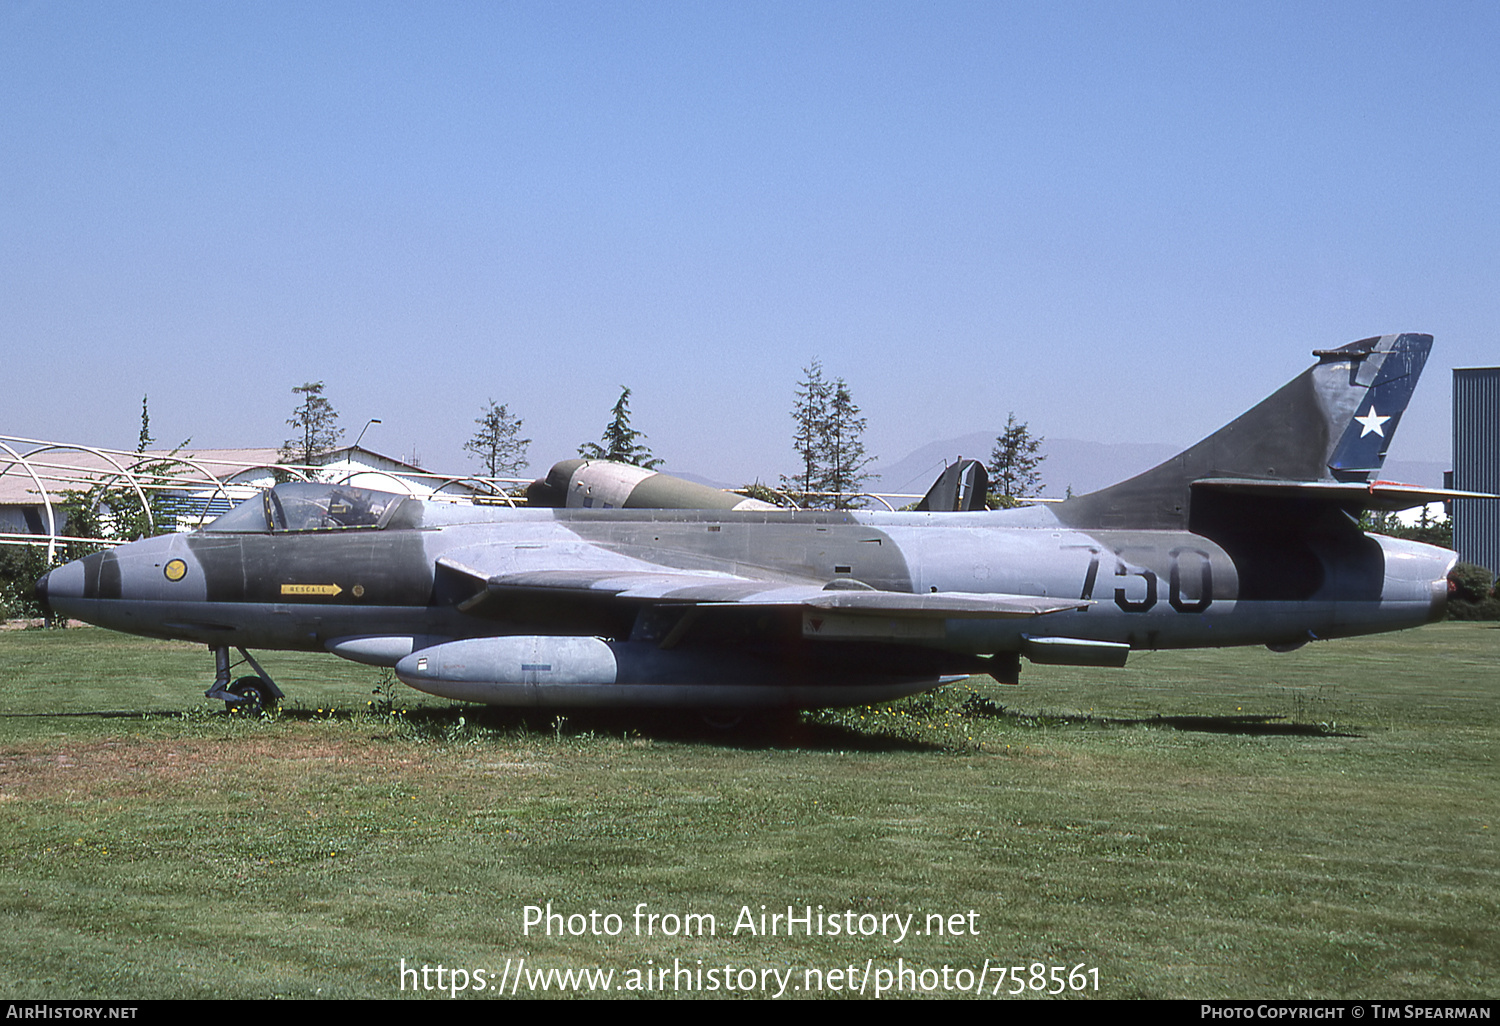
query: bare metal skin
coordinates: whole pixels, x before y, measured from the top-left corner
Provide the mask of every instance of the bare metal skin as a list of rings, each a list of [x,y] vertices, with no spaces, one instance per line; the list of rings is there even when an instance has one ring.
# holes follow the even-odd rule
[[[450,505],[337,486],[283,484],[197,532],[143,540],[57,568],[38,583],[38,594],[58,613],[126,632],[200,642],[215,650],[219,672],[210,695],[235,703],[280,697],[264,671],[231,684],[230,649],[328,650],[348,659],[391,667],[409,685],[440,695],[492,704],[566,706],[801,707],[863,703],[917,692],[977,671],[1014,683],[1021,661],[1119,667],[1131,650],[1261,644],[1288,650],[1311,640],[1401,629],[1441,618],[1454,552],[1362,533],[1358,513],[1428,502],[1448,493],[1373,483],[1432,343],[1429,335],[1371,338],[1317,354],[1319,362],[1248,413],[1172,460],[1129,481],[1055,505],[989,512],[806,512],[736,506],[739,497],[618,465],[567,460],[533,488],[534,509]],[[966,508],[969,498],[945,505],[942,480],[924,502],[927,509]]]

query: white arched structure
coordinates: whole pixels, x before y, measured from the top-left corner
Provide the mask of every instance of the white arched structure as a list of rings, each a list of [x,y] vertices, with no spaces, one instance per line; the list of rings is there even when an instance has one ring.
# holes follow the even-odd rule
[[[67,534],[62,509],[73,495],[96,491],[95,506],[121,500],[144,514],[149,531],[158,531],[157,512],[151,497],[162,492],[197,493],[205,504],[217,499],[227,506],[250,495],[258,486],[241,480],[247,475],[269,480],[273,474],[304,480],[309,479],[308,467],[282,466],[263,460],[240,461],[191,453],[145,453],[14,436],[0,436],[0,514],[10,514],[0,525],[0,544],[45,545],[49,563],[57,560],[59,543],[117,544],[131,539]],[[25,511],[36,508],[43,532],[33,530]]]
[[[201,450],[162,452],[132,452],[96,446],[0,435],[0,544],[45,545],[49,563],[57,561],[59,544],[80,543],[111,545],[132,539],[120,537],[81,537],[67,533],[62,507],[80,492],[95,493],[94,501],[122,513],[122,501],[142,511],[149,531],[160,531],[153,495],[170,492],[197,507],[188,517],[194,526],[281,480],[328,481],[448,502],[517,505],[517,493],[530,479],[438,474],[354,446],[327,454],[319,465],[283,464],[274,449]],[[890,511],[921,496],[865,492],[843,494],[845,500],[872,500]],[[798,508],[791,494],[779,492],[784,498]]]

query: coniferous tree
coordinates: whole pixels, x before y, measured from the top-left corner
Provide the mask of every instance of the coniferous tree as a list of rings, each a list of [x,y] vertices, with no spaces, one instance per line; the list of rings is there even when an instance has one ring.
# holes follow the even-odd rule
[[[1039,468],[1046,457],[1040,450],[1044,438],[1031,436],[1027,422],[1017,422],[1013,412],[1009,416],[1005,431],[998,437],[988,466],[993,496],[1001,507],[1019,506],[1021,499],[1037,496],[1043,489]]]
[[[865,454],[862,437],[866,424],[844,378],[827,381],[819,360],[814,359],[803,371],[804,377],[797,390],[791,415],[794,421],[794,446],[802,465],[801,472],[789,478],[782,477],[783,488],[799,497],[802,506],[809,508],[847,508],[852,504],[851,493],[857,493],[871,476],[862,471],[873,459]]]
[[[605,460],[630,464],[653,470],[659,468],[663,461],[653,456],[649,448],[644,444],[645,434],[630,427],[629,398],[632,390],[623,386],[620,397],[612,410],[612,418],[605,430],[599,443],[590,442],[582,444],[578,449],[579,455],[588,459]]]
[[[791,415],[794,421],[794,446],[802,465],[802,472],[789,478],[782,476],[783,488],[800,494],[802,506],[818,505],[821,499],[808,493],[824,491],[826,474],[824,456],[831,392],[831,385],[824,379],[820,360],[815,359],[803,371],[804,377],[799,385]]]
[[[825,446],[826,462],[825,491],[833,492],[833,507],[840,509],[849,508],[852,503],[851,494],[859,492],[870,477],[863,469],[872,461],[865,453],[862,437],[867,421],[860,415],[860,408],[854,403],[845,379],[839,378],[834,382],[828,412]]]

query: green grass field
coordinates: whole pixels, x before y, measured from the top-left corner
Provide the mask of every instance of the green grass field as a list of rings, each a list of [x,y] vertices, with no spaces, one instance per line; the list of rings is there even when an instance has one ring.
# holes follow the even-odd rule
[[[1084,993],[1113,998],[1482,998],[1500,990],[1500,669],[1500,630],[1457,622],[1370,640],[1320,643],[1286,656],[1258,650],[1139,654],[1124,671],[1026,667],[1020,688],[973,682],[889,707],[820,713],[769,729],[719,733],[678,720],[512,713],[448,704],[382,681],[378,671],[325,657],[268,653],[263,661],[291,698],[275,719],[232,718],[200,697],[213,671],[206,650],[89,630],[0,632],[0,985],[8,998],[371,997],[438,995],[399,967],[462,969],[492,997],[503,970],[612,969],[612,994],[683,967],[705,987],[756,981],[751,995],[806,996],[810,969],[827,992],[906,978],[904,995],[961,996],[944,985],[1015,989],[995,968],[1041,965],[1091,970]],[[743,907],[756,916],[810,906],[857,928],[913,915],[908,936],[735,932]],[[570,915],[620,917],[618,936],[551,936],[523,925],[527,905]],[[715,933],[685,935],[677,918],[714,915]],[[634,910],[658,915],[652,935],[636,935]]]

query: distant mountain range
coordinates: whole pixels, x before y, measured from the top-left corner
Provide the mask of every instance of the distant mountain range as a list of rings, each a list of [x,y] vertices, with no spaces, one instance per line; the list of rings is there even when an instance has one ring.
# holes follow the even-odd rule
[[[1041,447],[1046,459],[1040,469],[1046,486],[1043,495],[1063,497],[1071,486],[1073,494],[1083,494],[1132,477],[1176,455],[1182,449],[1165,443],[1104,443],[1070,439],[1047,438]],[[870,486],[873,491],[922,495],[931,486],[946,464],[962,456],[987,462],[995,443],[995,433],[975,433],[926,445],[899,460],[873,464],[870,469],[881,476]],[[1428,487],[1441,487],[1445,465],[1436,462],[1387,461],[1382,478]],[[678,476],[718,487],[739,487],[743,482],[727,483],[684,472]]]
[[[1182,448],[1161,443],[1105,443],[1062,438],[1047,438],[1041,447],[1046,459],[1040,469],[1045,486],[1043,494],[1062,498],[1071,486],[1073,494],[1084,494],[1137,475],[1176,455]],[[946,464],[961,456],[987,461],[996,441],[993,434],[976,433],[924,446],[901,460],[871,467],[882,476],[873,490],[924,494]],[[1424,486],[1441,487],[1445,465],[1436,462],[1388,461],[1381,476],[1385,479]]]
[[[1175,455],[1178,450],[1170,445],[1143,443],[1102,443],[1050,438],[1044,441],[1041,450],[1046,459],[1039,469],[1045,486],[1043,494],[1062,497],[1070,486],[1074,494],[1082,494],[1133,476]],[[872,467],[881,475],[877,487],[880,491],[924,493],[945,466],[960,457],[975,458],[987,463],[995,444],[995,434],[975,433],[924,446],[899,461]]]

